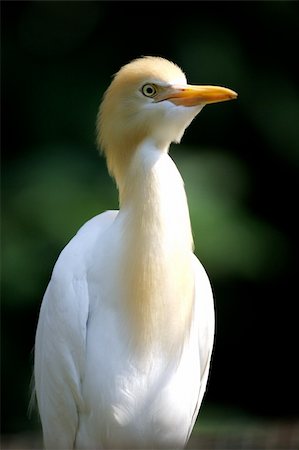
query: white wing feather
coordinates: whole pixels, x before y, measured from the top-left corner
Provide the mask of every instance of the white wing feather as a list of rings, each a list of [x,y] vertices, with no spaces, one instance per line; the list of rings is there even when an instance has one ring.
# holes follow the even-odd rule
[[[86,339],[86,328],[89,311],[89,294],[86,273],[88,266],[88,257],[95,241],[99,236],[113,221],[117,215],[117,211],[108,211],[93,218],[84,225],[61,253],[54,268],[52,277],[43,299],[37,331],[35,347],[35,386],[39,410],[43,428],[44,438],[46,448],[62,448],[69,449],[74,448],[79,417],[79,412],[84,410],[84,404],[81,394],[81,381],[84,374]]]
[[[206,390],[213,348],[215,329],[215,316],[213,295],[209,279],[205,270],[201,263],[194,254],[195,293],[195,305],[198,330],[198,345],[200,360],[200,366],[201,370],[200,377],[200,384],[197,401],[189,431],[187,440],[188,440],[193,428]]]

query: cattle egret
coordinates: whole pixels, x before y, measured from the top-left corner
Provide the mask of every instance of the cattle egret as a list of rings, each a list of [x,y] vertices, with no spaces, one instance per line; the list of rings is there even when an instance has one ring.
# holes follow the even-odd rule
[[[214,336],[214,311],[212,291],[205,271],[193,253],[193,242],[188,207],[182,178],[168,153],[171,142],[179,142],[187,126],[206,104],[234,99],[238,94],[224,87],[188,85],[183,72],[176,64],[159,57],[141,57],[122,67],[105,93],[99,112],[97,126],[99,144],[106,156],[108,168],[119,188],[120,211],[107,211],[93,218],[86,223],[60,254],[42,302],[36,336],[35,353],[35,376],[36,392],[46,449],[136,449],[183,448],[188,440],[198,413],[206,387]]]

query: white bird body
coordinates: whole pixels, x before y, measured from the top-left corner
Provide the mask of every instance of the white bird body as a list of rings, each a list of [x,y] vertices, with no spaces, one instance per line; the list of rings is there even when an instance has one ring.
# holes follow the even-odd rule
[[[183,182],[175,165],[167,153],[171,140],[179,140],[186,127],[203,106],[178,106],[169,101],[156,104],[161,110],[162,126],[156,126],[156,132],[139,140],[123,166],[113,164],[120,192],[120,211],[108,211],[93,218],[83,226],[62,252],[54,268],[53,275],[43,300],[36,337],[35,360],[36,390],[46,448],[61,449],[183,448],[192,430],[206,387],[214,336],[214,312],[212,291],[206,273],[194,254],[188,207]],[[181,110],[163,136],[163,114],[169,117],[176,114]]]

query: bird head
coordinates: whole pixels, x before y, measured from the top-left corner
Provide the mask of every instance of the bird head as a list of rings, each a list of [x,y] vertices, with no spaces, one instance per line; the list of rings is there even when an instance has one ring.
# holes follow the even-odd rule
[[[238,96],[235,92],[227,88],[215,86],[196,86],[187,84],[186,76],[176,64],[160,57],[146,56],[135,60],[124,66],[116,74],[105,94],[100,108],[97,122],[98,140],[99,145],[106,155],[109,171],[118,180],[122,176],[134,152],[140,143],[146,139],[152,139],[155,146],[163,151],[167,150],[171,142],[179,142],[186,128],[203,107],[207,104],[233,99]]]

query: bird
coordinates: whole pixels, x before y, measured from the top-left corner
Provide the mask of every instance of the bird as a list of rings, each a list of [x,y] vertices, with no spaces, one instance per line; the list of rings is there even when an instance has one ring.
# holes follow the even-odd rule
[[[97,142],[106,159],[108,171],[115,180],[119,194],[119,210],[108,210],[88,220],[60,253],[42,301],[36,332],[34,356],[34,372],[36,396],[46,449],[182,449],[188,441],[200,408],[207,384],[214,342],[215,320],[213,292],[207,273],[195,255],[188,203],[183,180],[169,153],[170,144],[180,142],[185,130],[205,105],[237,98],[233,90],[218,86],[188,84],[184,72],[177,64],[159,56],[141,56],[127,63],[115,74],[102,99],[96,122]]]

